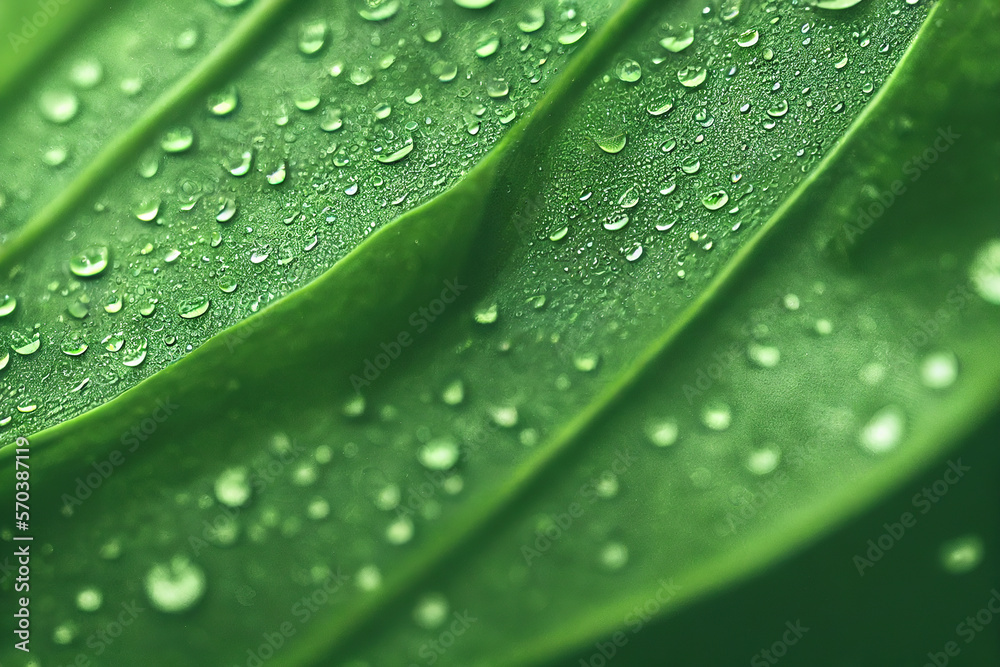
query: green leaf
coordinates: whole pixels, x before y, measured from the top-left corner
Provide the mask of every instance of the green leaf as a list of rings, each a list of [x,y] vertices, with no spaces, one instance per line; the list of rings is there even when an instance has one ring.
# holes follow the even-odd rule
[[[243,210],[265,229],[294,200],[296,213],[326,201],[340,242],[295,281],[252,273],[253,262],[238,265],[240,280],[284,296],[251,317],[237,308],[184,336],[201,344],[175,364],[157,354],[144,368],[161,370],[109,401],[68,421],[51,412],[31,440],[33,617],[57,622],[31,648],[63,664],[100,651],[114,664],[140,653],[157,664],[251,664],[272,654],[275,664],[541,664],[617,630],[637,632],[634,610],[656,600],[654,616],[673,611],[793,553],[937,461],[997,405],[997,201],[981,195],[998,181],[996,132],[998,12],[984,1],[943,0],[931,9],[874,2],[839,11],[767,4],[703,12],[695,3],[662,9],[640,1],[593,9],[594,24],[544,92],[527,94],[520,122],[500,139],[504,115],[483,144],[442,146],[438,161],[416,163],[417,146],[390,178],[379,160],[359,167],[342,181],[419,189],[421,203],[394,221],[380,193],[359,200],[293,182],[289,192],[248,185]],[[169,295],[205,278],[196,263],[141,266],[130,260],[62,291],[88,295],[119,275],[123,292]],[[126,224],[85,224],[76,209],[56,222],[74,231],[31,240],[32,270],[14,274],[26,294],[39,294],[53,279],[40,277],[88,233],[129,235]],[[328,48],[369,52],[428,10],[408,4],[366,36],[345,19]],[[511,22],[524,7],[469,10],[449,5],[438,10],[503,28],[497,71],[516,71]],[[262,90],[288,55],[278,47],[240,75],[239,90]],[[557,45],[574,16],[561,4],[528,49]],[[38,367],[19,399],[55,391],[41,384],[59,366],[43,356],[5,370]],[[232,119],[260,131],[267,106],[246,105]],[[120,203],[144,188],[141,177],[130,176],[107,191]],[[203,223],[175,212],[157,242]],[[118,393],[109,382],[97,397],[64,403],[73,415]],[[363,87],[344,103],[371,110],[382,94]],[[111,642],[100,638],[126,605],[131,623]],[[185,163],[163,160],[163,168],[189,169],[216,145],[205,143]],[[439,57],[420,42],[410,56],[424,64]],[[470,74],[488,90],[489,57]],[[299,15],[288,19],[285,44],[303,31]],[[440,113],[460,118],[454,98],[441,96]],[[136,319],[132,336],[155,329],[157,320]],[[3,449],[5,475],[13,475],[14,449]],[[261,2],[235,24],[248,31]],[[167,120],[146,112],[132,128]],[[390,80],[399,94],[412,68]],[[427,185],[447,160],[450,177]],[[357,139],[380,136],[375,121]],[[222,248],[254,244],[229,236]]]

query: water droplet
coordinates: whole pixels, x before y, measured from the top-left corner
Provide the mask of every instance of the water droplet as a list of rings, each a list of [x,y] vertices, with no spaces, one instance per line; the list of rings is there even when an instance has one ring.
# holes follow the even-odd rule
[[[701,413],[701,418],[704,425],[708,428],[715,431],[725,431],[730,427],[732,420],[731,408],[726,404],[720,401],[716,401],[707,404],[703,409]]]
[[[762,476],[773,472],[777,467],[781,459],[781,451],[776,445],[766,445],[749,453],[745,463],[747,470],[756,475]]]
[[[246,468],[234,467],[222,471],[214,482],[214,490],[215,496],[220,503],[232,508],[244,506],[249,500],[251,495],[251,489]]]
[[[647,428],[647,434],[649,439],[652,444],[658,447],[666,447],[671,446],[677,442],[679,431],[676,421],[672,420],[666,420],[653,423]]]
[[[681,169],[683,173],[690,175],[697,173],[701,167],[700,159],[696,156],[687,156],[681,163]]]
[[[145,361],[147,354],[148,343],[146,338],[140,338],[135,346],[128,348],[123,354],[123,364],[128,367],[137,367]]]
[[[642,75],[642,69],[639,63],[634,60],[627,59],[620,62],[617,66],[615,71],[616,75],[622,82],[633,83],[639,80]]]
[[[969,276],[973,287],[980,297],[992,304],[1000,305],[1000,239],[993,239],[988,242],[976,255],[969,269]]]
[[[454,0],[455,4],[461,7],[469,9],[479,9],[487,7],[493,4],[495,0]]]
[[[511,428],[517,425],[518,421],[518,412],[516,406],[503,406],[501,407],[496,407],[491,410],[491,417],[496,425],[506,428]]]
[[[382,574],[376,565],[365,565],[359,569],[355,577],[356,583],[359,589],[369,592],[376,590],[382,586]]]
[[[328,29],[327,25],[323,20],[306,21],[301,25],[299,30],[298,45],[299,51],[306,55],[312,55],[317,53],[325,45],[327,37]]]
[[[124,336],[122,332],[117,332],[109,335],[102,339],[101,344],[104,345],[107,350],[111,352],[116,352],[120,350],[124,344]]]
[[[168,153],[179,153],[189,150],[193,144],[194,136],[193,130],[189,127],[185,126],[178,126],[168,130],[162,137],[160,144],[162,149]]]
[[[226,163],[226,167],[230,174],[237,177],[245,176],[249,171],[251,167],[253,159],[253,152],[250,150],[244,150],[230,157]]]
[[[943,567],[949,574],[962,574],[974,570],[982,561],[985,551],[984,541],[978,535],[968,535],[947,542],[942,545],[940,552],[940,560]]]
[[[692,26],[683,23],[675,28],[670,28],[667,35],[660,39],[660,43],[662,47],[673,53],[677,53],[689,47],[694,42],[694,30]]]
[[[787,100],[781,100],[772,104],[766,111],[769,116],[776,118],[783,116],[788,112],[789,108]]]
[[[440,82],[452,82],[457,75],[458,69],[454,63],[443,61],[436,61],[431,67],[431,72]]]
[[[600,359],[600,354],[585,352],[574,355],[573,362],[574,366],[578,371],[585,372],[590,372],[596,369]]]
[[[517,23],[518,28],[525,33],[531,33],[540,29],[545,24],[545,13],[543,7],[539,6],[526,8]]]
[[[747,48],[751,47],[757,44],[759,40],[759,32],[755,29],[748,29],[739,35],[736,40],[737,44],[742,47]]]
[[[647,112],[654,117],[662,116],[672,110],[674,105],[672,100],[667,102],[660,102],[652,103],[647,106]]]
[[[400,161],[411,153],[414,145],[412,140],[407,140],[407,142],[400,148],[388,154],[377,154],[374,158],[379,162],[385,164],[391,164]]]
[[[819,0],[815,2],[816,6],[822,9],[837,10],[846,9],[856,5],[862,0]]]
[[[699,86],[706,80],[707,74],[707,69],[700,66],[689,66],[678,70],[677,75],[678,80],[683,86],[691,88]]]
[[[0,317],[4,317],[12,313],[16,309],[17,303],[17,299],[13,296],[7,294],[0,297]]]
[[[557,38],[558,42],[563,45],[571,45],[576,43],[586,35],[589,29],[586,23],[582,23],[561,33]]]
[[[178,312],[181,318],[186,319],[193,319],[201,316],[210,308],[210,300],[207,296],[201,295],[197,295],[186,299],[181,302],[178,307]]]
[[[42,162],[51,167],[58,167],[65,163],[68,157],[68,151],[65,147],[57,146],[58,147],[53,147],[45,151],[42,156]]]
[[[495,302],[476,309],[474,313],[474,320],[480,324],[492,324],[496,322],[498,317],[498,306]]]
[[[550,234],[549,239],[554,242],[562,240],[568,233],[569,229],[568,225],[558,229]]]
[[[314,498],[309,503],[306,510],[306,515],[313,520],[320,520],[324,519],[329,515],[330,509],[329,502],[322,498]]]
[[[358,12],[363,19],[374,22],[387,20],[396,14],[400,7],[400,0],[362,0]]]
[[[713,211],[720,209],[728,203],[729,199],[728,193],[723,189],[719,189],[708,193],[702,199],[702,203],[708,210]]]
[[[479,58],[486,58],[493,55],[498,49],[500,45],[500,37],[496,32],[491,30],[480,35],[477,40],[475,46],[474,51]]]
[[[70,269],[73,274],[80,277],[90,277],[97,276],[105,270],[108,264],[109,254],[109,250],[107,246],[94,246],[71,258],[70,263]]]
[[[780,360],[780,352],[778,347],[762,345],[755,343],[751,343],[748,347],[747,353],[748,357],[753,364],[761,368],[772,368],[776,366]]]
[[[389,543],[396,545],[401,545],[407,543],[412,539],[414,532],[414,525],[411,519],[407,516],[401,515],[394,520],[388,527],[386,531],[386,538]]]
[[[177,555],[167,564],[158,564],[153,566],[146,575],[144,583],[145,590],[153,607],[165,613],[179,613],[189,610],[200,600],[204,593],[206,585],[205,573],[185,556]]]
[[[78,592],[76,598],[76,605],[81,611],[90,612],[96,611],[101,607],[103,600],[103,596],[100,590],[95,587],[86,587]]]
[[[862,429],[859,438],[861,446],[871,454],[883,454],[890,451],[896,447],[902,438],[905,426],[905,415],[899,407],[893,406],[887,406],[876,413]]]
[[[157,198],[153,198],[143,200],[133,209],[133,213],[138,220],[148,222],[154,221],[159,212],[161,204],[161,200]]]
[[[454,380],[446,386],[442,393],[442,400],[448,405],[454,406],[463,403],[465,391],[463,382],[459,379]]]
[[[76,61],[72,66],[69,72],[69,78],[72,83],[79,88],[84,89],[91,89],[98,85],[103,78],[103,68],[100,62],[92,58],[83,58]]]
[[[286,164],[282,161],[277,167],[276,169],[269,173],[266,177],[267,182],[272,185],[278,185],[284,182],[287,174],[286,168]]]
[[[627,134],[623,133],[615,135],[605,135],[595,136],[594,140],[603,151],[610,154],[616,154],[623,150],[627,143]]]
[[[924,386],[933,389],[945,389],[953,385],[958,375],[958,359],[952,352],[944,351],[929,353],[920,364],[920,375]]]
[[[491,98],[496,99],[508,96],[510,90],[509,85],[505,79],[501,78],[490,78],[486,84],[486,89],[487,93]]]
[[[219,91],[214,94],[209,96],[207,103],[210,113],[216,116],[224,116],[233,112],[236,108],[238,104],[238,93],[235,86],[229,86]]]
[[[89,346],[75,335],[66,338],[60,346],[61,351],[68,356],[79,356],[85,353]]]
[[[230,197],[222,196],[218,198],[218,207],[216,216],[216,220],[221,223],[229,222],[235,215],[237,211],[237,204],[234,198]]]
[[[642,256],[643,252],[643,246],[637,242],[631,249],[626,252],[625,256],[627,261],[633,262],[637,260]]]
[[[630,220],[629,216],[624,213],[619,213],[614,215],[603,223],[603,227],[607,230],[612,231],[616,231],[621,229],[627,225]]]
[[[622,569],[627,564],[629,556],[628,548],[623,544],[619,542],[609,542],[602,547],[600,552],[599,559],[601,565],[608,570],[615,571]]]
[[[430,441],[420,448],[418,455],[419,462],[427,469],[437,471],[450,469],[459,461],[460,451],[457,444],[452,440],[444,438],[439,438]]]
[[[786,309],[792,311],[797,311],[800,307],[800,300],[798,296],[792,293],[788,293],[783,298],[783,304]]]
[[[175,48],[180,51],[189,51],[197,45],[200,38],[200,34],[198,28],[193,25],[182,30],[175,38],[174,43]]]
[[[75,117],[79,109],[79,99],[74,93],[64,90],[55,90],[42,93],[40,100],[40,110],[44,118],[53,123],[60,124],[67,123]]]

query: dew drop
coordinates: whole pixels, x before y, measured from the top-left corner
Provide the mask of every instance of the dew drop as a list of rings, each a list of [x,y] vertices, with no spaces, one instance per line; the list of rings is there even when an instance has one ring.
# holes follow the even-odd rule
[[[298,45],[299,51],[306,55],[314,55],[325,45],[328,32],[327,24],[323,20],[306,21],[299,27]]]
[[[610,571],[616,571],[620,570],[627,564],[629,556],[628,548],[623,544],[619,542],[609,542],[600,549],[599,560],[601,565],[606,569]]]
[[[0,317],[4,317],[11,314],[16,309],[17,303],[17,299],[11,295],[7,294],[0,297]]]
[[[207,296],[201,295],[197,295],[184,300],[178,305],[178,312],[181,318],[186,319],[193,319],[201,316],[210,308],[210,300]]]
[[[194,136],[193,130],[189,127],[185,126],[178,126],[168,130],[161,138],[160,146],[166,153],[179,153],[189,150],[193,144]]]
[[[216,116],[224,116],[233,112],[236,108],[238,104],[238,93],[235,86],[229,86],[208,97],[207,103],[209,112]]]
[[[781,458],[781,451],[776,445],[766,445],[748,454],[745,464],[748,471],[759,476],[767,475],[775,470],[780,462]]]
[[[720,401],[708,403],[701,412],[702,423],[708,428],[714,431],[725,431],[730,427],[732,419],[731,408],[726,404]]]
[[[445,404],[453,406],[461,404],[463,402],[465,394],[464,385],[460,379],[455,379],[446,386],[442,393],[442,399]]]
[[[693,88],[699,86],[706,80],[708,72],[706,68],[699,66],[689,66],[678,70],[677,75],[678,80],[684,87]]]
[[[905,427],[905,414],[898,406],[887,406],[876,413],[862,429],[859,436],[859,441],[863,449],[873,454],[883,454],[889,452],[897,446],[902,438]]]
[[[362,0],[358,10],[359,15],[365,20],[375,22],[387,20],[395,15],[398,11],[400,7],[400,0]]]
[[[969,276],[973,287],[980,297],[992,304],[1000,305],[1000,239],[993,239],[988,242],[976,255],[969,269]]]
[[[672,420],[665,420],[650,424],[647,430],[647,435],[651,443],[658,447],[668,447],[673,445],[677,442],[679,431],[676,421]]]
[[[74,93],[64,90],[55,90],[42,93],[40,100],[40,110],[44,118],[53,123],[60,124],[67,123],[77,115],[80,103],[78,98]]]
[[[619,80],[628,83],[633,83],[638,81],[642,75],[642,69],[639,63],[634,60],[627,59],[620,62],[615,69],[615,73]]]
[[[177,555],[168,563],[155,565],[147,572],[144,583],[145,590],[153,607],[165,613],[180,613],[191,609],[203,596],[206,586],[205,573],[185,556]]]
[[[729,197],[727,192],[723,189],[719,189],[708,193],[702,199],[702,203],[708,210],[713,211],[720,209],[729,202]]]
[[[974,570],[982,561],[985,551],[984,541],[977,535],[968,535],[949,541],[942,545],[940,552],[940,561],[944,569],[951,574],[962,574]]]
[[[532,33],[542,28],[545,22],[545,13],[543,7],[539,6],[536,6],[525,9],[517,23],[518,28],[525,33]]]
[[[755,29],[748,29],[739,35],[736,39],[737,44],[742,47],[747,48],[751,47],[757,44],[759,40],[759,32]]]
[[[374,158],[379,162],[385,164],[392,164],[400,161],[411,153],[414,145],[412,140],[408,140],[402,147],[388,154],[377,154]]]
[[[609,154],[617,154],[623,150],[627,143],[627,133],[623,133],[615,135],[603,135],[594,137],[594,140],[603,151]]]
[[[590,372],[596,369],[600,359],[600,355],[596,353],[590,353],[586,352],[574,355],[573,362],[574,366],[578,371],[585,372]]]
[[[447,470],[451,468],[457,463],[460,456],[460,451],[457,444],[453,440],[445,438],[433,439],[421,447],[418,453],[418,460],[426,469],[436,471]]]
[[[71,258],[69,266],[72,273],[77,276],[82,277],[93,277],[99,275],[107,268],[109,256],[109,250],[107,246],[94,246]]]
[[[103,596],[100,590],[95,587],[86,587],[78,592],[76,598],[76,604],[78,609],[87,612],[95,612],[101,607],[103,600]]]
[[[945,389],[953,385],[958,375],[958,359],[952,352],[944,351],[929,353],[922,361],[920,367],[920,374],[922,382],[926,387],[933,389]]]
[[[498,306],[495,302],[488,305],[477,308],[474,313],[474,319],[476,323],[486,325],[495,323],[498,318]]]
[[[755,365],[761,368],[773,368],[780,362],[780,352],[778,347],[762,345],[755,343],[751,343],[748,347],[747,354],[750,361]]]
[[[407,516],[401,515],[388,526],[386,532],[386,539],[390,544],[399,545],[405,544],[412,539],[414,532],[414,525],[411,519]]]
[[[660,45],[667,50],[673,53],[678,53],[689,47],[694,41],[694,30],[692,26],[683,23],[678,26],[669,30],[667,35],[660,39]]]
[[[447,620],[449,613],[449,605],[447,600],[441,593],[431,593],[423,596],[417,603],[413,612],[413,617],[418,626],[427,630],[431,630],[441,626]],[[460,0],[455,0],[457,5]]]
[[[225,506],[233,508],[244,506],[249,500],[251,495],[251,489],[246,468],[235,467],[223,470],[216,479],[214,483],[214,491],[216,499]]]

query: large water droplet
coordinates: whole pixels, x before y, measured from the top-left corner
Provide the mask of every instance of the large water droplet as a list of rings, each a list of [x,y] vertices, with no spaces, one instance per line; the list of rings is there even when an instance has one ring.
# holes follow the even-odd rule
[[[944,569],[951,574],[962,574],[974,570],[982,561],[985,551],[984,541],[978,535],[968,535],[949,541],[942,545],[940,553],[940,560]]]
[[[639,63],[634,60],[627,59],[620,62],[615,69],[616,76],[623,82],[632,83],[638,81],[642,75],[642,69]]]
[[[647,428],[647,434],[651,443],[658,447],[666,447],[674,445],[678,438],[679,430],[676,421],[672,420],[666,420],[653,423]]]
[[[12,313],[16,309],[17,303],[17,299],[9,294],[0,296],[0,317],[4,317]]]
[[[325,44],[327,38],[328,30],[327,24],[323,20],[306,21],[301,25],[299,30],[298,45],[300,52],[306,55],[312,55],[318,52]]]
[[[720,209],[728,203],[729,199],[728,193],[723,189],[719,189],[710,192],[702,198],[702,203],[708,210],[713,211]]]
[[[689,66],[678,70],[677,75],[678,80],[683,86],[691,88],[699,86],[706,80],[707,74],[707,69],[700,66]]]
[[[358,12],[361,17],[366,20],[375,22],[389,19],[397,13],[400,7],[400,0],[361,0]]]
[[[178,126],[168,130],[162,137],[160,143],[161,147],[165,152],[172,153],[178,153],[186,151],[193,145],[194,135],[193,131],[190,127],[184,126]]]
[[[691,45],[694,40],[694,30],[692,26],[683,23],[675,28],[670,28],[667,35],[663,37],[660,41],[661,46],[671,52],[676,53],[682,51]]]
[[[229,114],[235,110],[238,104],[238,93],[235,86],[229,86],[208,97],[207,103],[210,113],[216,116],[224,116]]]
[[[210,300],[207,296],[201,295],[196,295],[181,302],[178,307],[178,311],[181,318],[188,319],[192,319],[202,316],[209,308],[210,304]]]
[[[461,7],[471,9],[479,9],[487,7],[493,4],[496,0],[454,0],[455,4]]]
[[[732,415],[731,408],[727,404],[720,401],[713,401],[704,406],[701,415],[702,422],[708,428],[715,431],[725,431],[730,427],[732,420]]]
[[[251,494],[251,489],[246,468],[236,467],[223,470],[216,479],[214,483],[214,493],[219,502],[229,507],[241,507],[249,501]]]
[[[109,250],[107,246],[94,246],[71,258],[70,263],[70,269],[73,274],[80,277],[90,277],[97,276],[105,270],[108,264],[109,254]]]
[[[78,592],[76,598],[76,605],[81,611],[90,612],[96,611],[101,607],[103,600],[103,596],[100,590],[95,587],[86,587]]]

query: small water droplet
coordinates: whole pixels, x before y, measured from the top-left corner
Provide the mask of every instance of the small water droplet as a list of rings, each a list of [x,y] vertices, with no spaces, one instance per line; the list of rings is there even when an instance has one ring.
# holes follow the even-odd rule
[[[978,535],[968,535],[943,543],[940,552],[940,560],[943,568],[950,574],[962,574],[974,570],[981,562],[985,553],[985,546],[983,540]]]
[[[400,7],[400,0],[361,0],[358,10],[359,15],[365,20],[375,22],[387,20],[396,14]]]
[[[42,93],[40,100],[40,110],[44,118],[53,123],[60,124],[67,123],[75,117],[79,109],[79,99],[73,92],[66,90],[53,90]]]
[[[1000,239],[993,239],[986,243],[982,249],[977,253],[969,269],[969,276],[973,287],[980,297],[992,304],[1000,305]]]
[[[616,571],[620,570],[628,563],[629,553],[627,546],[619,542],[609,542],[601,548],[599,558],[600,564],[606,569],[610,571]]]
[[[103,600],[103,596],[100,590],[95,587],[86,587],[78,592],[76,598],[76,605],[81,611],[90,612],[96,611],[101,607]]]
[[[781,451],[777,446],[768,444],[753,451],[748,456],[745,463],[747,470],[756,475],[762,476],[773,472],[779,464],[781,459]]]
[[[895,448],[901,440],[905,429],[905,414],[898,406],[887,406],[876,413],[862,429],[859,436],[859,441],[863,449],[873,454],[884,454]]]
[[[448,405],[454,406],[463,403],[465,392],[463,382],[459,379],[454,380],[446,386],[442,393],[442,400]]]
[[[710,192],[702,198],[702,203],[708,210],[713,211],[720,209],[729,202],[729,196],[725,189],[719,189]]]
[[[752,343],[748,346],[747,353],[748,357],[753,364],[761,368],[772,368],[776,366],[780,360],[780,352],[778,348],[773,346],[761,345],[756,343]]]
[[[539,6],[536,6],[525,9],[517,23],[518,28],[525,33],[532,33],[542,28],[545,22],[545,12],[543,7]]]
[[[496,322],[498,318],[498,306],[495,302],[476,309],[474,313],[474,320],[479,324],[492,324]]]
[[[427,469],[437,471],[450,469],[457,463],[460,456],[460,451],[457,444],[453,440],[445,438],[439,438],[430,441],[420,448],[418,455],[419,462]]]
[[[13,295],[6,294],[0,297],[0,317],[4,317],[11,314],[16,308],[17,304],[17,300]]]
[[[191,609],[203,596],[207,584],[203,570],[189,560],[186,556],[177,555],[168,563],[154,565],[145,576],[144,587],[152,606],[165,613],[180,613]]]
[[[678,80],[684,87],[693,88],[699,86],[706,80],[708,72],[706,68],[699,66],[689,66],[678,70],[677,75]]]
[[[757,44],[759,40],[759,32],[755,29],[748,29],[739,35],[736,39],[737,44],[742,47],[747,48],[751,47]]]
[[[399,545],[405,544],[412,539],[414,532],[414,525],[411,519],[407,516],[401,515],[394,520],[387,528],[386,533],[386,539],[390,544]]]
[[[418,626],[427,630],[432,630],[439,627],[447,620],[449,613],[449,605],[447,600],[441,593],[429,593],[420,598],[415,607],[413,613],[413,617]],[[460,0],[455,0],[457,5]]]
[[[954,353],[946,351],[932,352],[925,356],[920,366],[920,375],[924,386],[933,389],[945,389],[953,385],[958,375],[958,360]]]
[[[181,318],[186,319],[193,319],[202,316],[210,307],[210,300],[207,296],[201,295],[197,295],[186,299],[181,302],[178,307],[178,312]]]
[[[223,470],[216,479],[214,483],[214,490],[215,496],[219,502],[226,506],[234,508],[243,506],[249,501],[251,494],[251,489],[246,468],[241,467],[236,467]]]
[[[627,133],[612,135],[600,135],[593,137],[598,146],[605,152],[609,154],[617,154],[623,150],[627,143]]]
[[[667,447],[671,446],[677,442],[679,431],[676,421],[672,420],[663,420],[651,424],[647,429],[647,434],[649,439],[652,444],[658,447]]]
[[[694,28],[686,23],[682,23],[676,27],[669,27],[667,35],[660,39],[660,45],[667,50],[673,53],[678,53],[689,47],[694,41]]]
[[[224,116],[233,112],[236,108],[238,104],[238,93],[235,86],[229,86],[209,96],[207,103],[210,113],[216,116]]]
[[[729,405],[720,401],[713,401],[705,405],[701,413],[702,422],[708,428],[714,431],[725,431],[730,427],[732,420],[732,413]]]

